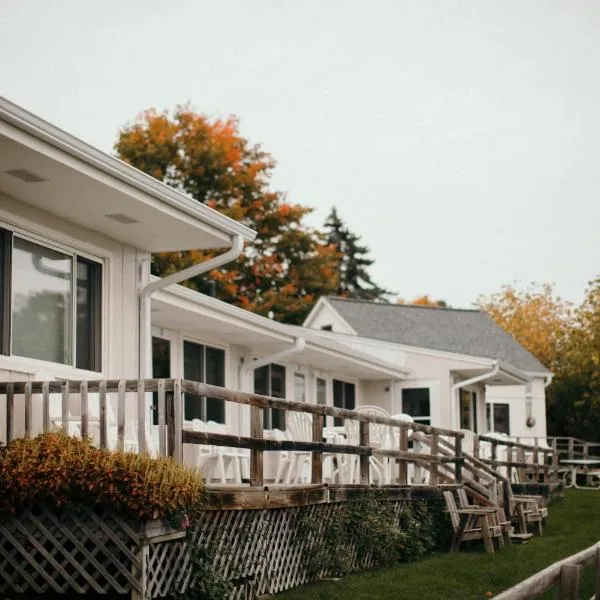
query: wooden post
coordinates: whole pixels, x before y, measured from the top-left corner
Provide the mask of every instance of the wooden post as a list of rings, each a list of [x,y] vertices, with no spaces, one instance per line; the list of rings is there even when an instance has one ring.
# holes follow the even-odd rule
[[[179,463],[183,463],[183,444],[182,440],[183,428],[183,395],[181,389],[181,379],[175,379],[173,383],[172,406],[172,421],[170,429],[171,432],[169,436],[172,442],[171,451],[171,456]]]
[[[14,439],[14,384],[10,382],[7,386],[6,415],[7,421],[6,429],[7,433],[7,443]]]
[[[508,445],[506,454],[507,460],[508,463],[513,463],[513,447]],[[512,482],[513,467],[512,464],[508,464],[507,469],[507,477],[509,482]]]
[[[42,395],[43,417],[43,432],[46,433],[50,430],[50,420],[49,397],[49,381],[44,381],[42,385]]]
[[[540,471],[539,458],[538,439],[537,436],[534,440],[533,460],[534,466],[534,473],[535,483],[539,483],[539,475]]]
[[[455,479],[456,483],[462,483],[462,463],[463,459],[462,448],[462,438],[458,435],[456,435],[455,440],[455,459],[456,457],[455,466]]]
[[[399,450],[403,452],[408,452],[408,426],[403,425],[399,427]],[[406,458],[401,458],[399,461],[399,483],[403,485],[408,484],[408,462]]]
[[[491,468],[495,471],[497,472],[498,465],[497,464],[497,453],[498,441],[496,440],[492,440],[491,445]]]
[[[159,456],[163,457],[167,455],[166,448],[166,405],[165,382],[162,378],[158,382],[158,425],[159,447]]]
[[[250,486],[263,486],[264,482],[263,465],[263,450],[255,449],[251,449],[250,454]],[[257,439],[263,439],[263,420],[262,409],[255,406],[251,406],[250,411],[250,437]]]
[[[69,382],[65,381],[61,386],[62,396],[62,406],[61,415],[62,421],[61,426],[63,433],[69,435]]]
[[[107,385],[105,380],[101,380],[99,384],[99,412],[100,424],[99,422],[100,430],[100,448],[107,448],[107,428],[106,393]]]
[[[568,437],[568,459],[571,460],[574,458],[574,438],[570,437],[569,439]]]
[[[89,418],[88,385],[86,379],[80,383],[80,398],[81,420],[81,435],[83,439],[87,438],[89,431]]]
[[[25,384],[25,435],[30,438],[32,431],[32,382],[28,380]]]
[[[579,600],[579,593],[580,575],[581,567],[578,565],[563,565],[561,568],[557,600]]]
[[[431,453],[432,459],[434,456],[436,460],[432,460],[430,467],[430,485],[437,485],[438,481],[438,465],[436,461],[438,456],[438,434],[434,432],[431,435]]]
[[[369,485],[370,481],[370,456],[362,453],[359,460],[360,464],[360,485]],[[359,421],[359,444],[362,446],[370,446],[369,437],[369,422]]]
[[[479,459],[480,457],[480,440],[479,435],[475,434],[473,437],[473,454],[474,458]]]
[[[117,450],[122,451],[124,450],[125,424],[125,380],[119,380],[117,389],[118,393],[117,420]]]
[[[144,380],[139,380],[138,383],[137,404],[138,418],[138,451],[140,454],[146,452],[147,448],[146,435],[146,419],[147,409],[146,405],[145,382]]]
[[[318,484],[322,483],[323,469],[323,453],[320,451],[312,451],[312,458],[311,481],[312,484]],[[312,414],[312,441],[315,443],[322,443],[323,439],[323,430],[324,416],[322,415]]]
[[[596,549],[596,567],[595,588],[595,598],[600,599],[600,545],[598,545]]]

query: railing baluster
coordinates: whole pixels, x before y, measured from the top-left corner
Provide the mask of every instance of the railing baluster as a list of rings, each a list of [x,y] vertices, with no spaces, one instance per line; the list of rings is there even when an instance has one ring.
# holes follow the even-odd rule
[[[25,384],[25,435],[30,438],[32,431],[32,382],[28,380]]]
[[[43,432],[46,433],[50,431],[50,427],[49,388],[49,382],[45,380],[42,384],[42,410],[43,408],[42,422]]]
[[[318,484],[322,483],[323,473],[323,454],[319,451],[313,451],[312,454],[311,482],[314,484]],[[323,429],[324,419],[323,415],[312,414],[312,441],[315,443],[321,443],[323,440]]]
[[[164,379],[160,379],[158,382],[158,424],[159,446],[159,456],[163,457],[167,455],[166,446],[166,406],[165,383]]]
[[[100,433],[100,448],[107,448],[107,437],[108,439],[107,431],[108,427],[107,420],[107,407],[106,405],[107,399],[106,395],[107,391],[107,385],[105,380],[101,380],[99,383],[99,415],[100,421],[99,425]]]
[[[125,424],[125,398],[126,400],[125,391],[125,380],[119,380],[117,389],[118,393],[118,403],[117,412],[118,416],[117,431],[117,448],[120,452],[124,450]]]
[[[173,415],[174,419],[173,428],[173,449],[172,456],[179,462],[183,462],[183,447],[182,440],[183,418],[183,396],[181,390],[181,379],[176,379],[173,383]]]
[[[596,570],[595,579],[595,598],[600,600],[600,545],[598,545],[596,549],[596,559],[595,566]]]
[[[250,452],[250,486],[263,486],[264,482],[263,475],[263,450],[253,448]],[[251,406],[250,413],[250,436],[255,439],[263,439],[263,426],[262,409],[256,406]]]
[[[7,439],[7,443],[14,439],[14,396],[14,384],[10,382],[7,386],[6,415],[7,419],[7,432],[6,437]]]
[[[61,406],[61,416],[62,420],[61,424],[61,428],[64,434],[69,434],[69,381],[64,381],[61,386],[62,399]]]
[[[456,436],[455,439],[455,481],[458,483],[462,483],[462,440],[460,436]]]
[[[359,459],[360,469],[360,481],[361,485],[369,485],[370,481],[370,459],[369,455],[363,455],[361,454]],[[359,445],[364,446],[369,446],[369,423],[364,421],[359,421]]]
[[[438,462],[437,464],[439,442],[438,435],[435,431],[431,435],[431,447],[430,445],[432,460],[430,467],[430,485],[437,485],[438,481]]]
[[[138,383],[137,397],[138,423],[137,429],[138,441],[138,453],[143,453],[147,450],[146,433],[146,412],[147,408],[146,405],[145,380],[139,380]]]
[[[89,407],[88,390],[87,381],[83,380],[80,384],[80,396],[81,418],[81,434],[82,438],[86,438],[89,433]]]
[[[557,597],[557,600],[579,600],[580,575],[581,569],[580,565],[570,564],[561,566],[559,586]]]
[[[399,428],[399,450],[402,452],[408,452],[408,425],[401,425]],[[408,485],[408,460],[404,457],[399,460],[399,483],[403,485]]]

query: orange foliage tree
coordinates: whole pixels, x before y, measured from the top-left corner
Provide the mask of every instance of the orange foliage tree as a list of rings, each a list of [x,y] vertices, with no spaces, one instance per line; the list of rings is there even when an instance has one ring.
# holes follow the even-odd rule
[[[150,109],[120,131],[115,147],[118,156],[126,162],[203,203],[256,230],[258,235],[254,243],[246,247],[243,255],[235,262],[185,283],[191,288],[215,294],[218,298],[263,315],[272,314],[275,319],[293,323],[301,323],[319,296],[332,293],[337,287],[339,254],[333,246],[327,244],[322,234],[303,223],[303,218],[313,209],[287,202],[283,193],[270,189],[269,182],[275,163],[269,154],[240,135],[238,119],[232,117],[212,120],[181,105],[171,114]],[[153,274],[164,276],[215,255],[209,251],[194,251],[159,253],[153,257]]]
[[[519,290],[512,286],[504,286],[501,291],[478,299],[479,306],[490,314],[496,322],[548,368],[553,371],[557,370],[572,329],[573,319],[573,309],[570,303],[554,295],[553,284],[539,285],[535,283],[525,290]]]
[[[443,308],[447,308],[448,304],[443,300],[434,300],[426,294],[418,297],[407,303],[403,298],[398,298],[396,301],[397,304],[406,304],[424,306]]]

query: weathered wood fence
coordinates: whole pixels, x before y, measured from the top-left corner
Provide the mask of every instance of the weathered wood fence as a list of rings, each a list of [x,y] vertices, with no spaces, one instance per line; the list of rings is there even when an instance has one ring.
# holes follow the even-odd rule
[[[557,600],[580,600],[580,585],[581,573],[584,568],[595,566],[596,575],[595,582],[595,594],[592,598],[600,598],[600,542],[591,547],[567,558],[557,562],[527,579],[496,596],[495,600],[526,600],[536,598],[551,589],[557,589]]]

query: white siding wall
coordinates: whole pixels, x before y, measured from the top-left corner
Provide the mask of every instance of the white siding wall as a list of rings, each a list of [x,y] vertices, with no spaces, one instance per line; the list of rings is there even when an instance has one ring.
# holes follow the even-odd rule
[[[321,329],[325,326],[332,326],[332,331],[337,333],[354,334],[353,330],[348,325],[337,312],[327,305],[321,304],[312,317],[310,327],[314,329]]]

